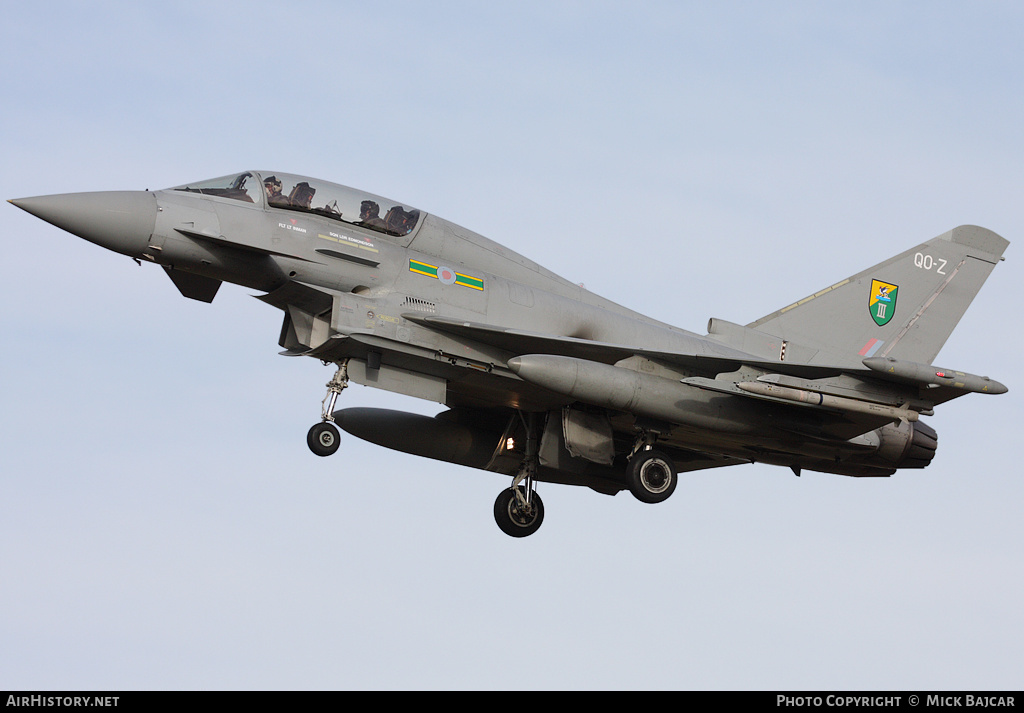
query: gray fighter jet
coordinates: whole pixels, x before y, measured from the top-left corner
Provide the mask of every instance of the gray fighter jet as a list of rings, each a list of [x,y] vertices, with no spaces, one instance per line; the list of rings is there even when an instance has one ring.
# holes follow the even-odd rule
[[[12,200],[14,205],[100,246],[162,267],[183,296],[210,303],[224,281],[261,291],[260,299],[284,312],[279,341],[285,355],[311,356],[337,367],[307,442],[316,455],[329,456],[340,446],[337,426],[358,437],[400,451],[512,476],[493,506],[500,529],[517,538],[536,532],[545,515],[536,482],[582,485],[609,496],[626,489],[644,503],[659,503],[673,495],[680,472],[752,462],[851,476],[889,476],[900,468],[925,468],[936,454],[937,433],[922,421],[937,405],[967,393],[1003,394],[1007,387],[986,377],[930,365],[1009,243],[981,227],[960,226],[744,326],[713,317],[704,336],[672,327],[599,297],[487,238],[400,202],[312,178],[273,172],[252,171],[164,190],[65,194]],[[434,418],[389,410],[357,408],[335,410],[336,400],[350,381],[442,403],[449,409]]]

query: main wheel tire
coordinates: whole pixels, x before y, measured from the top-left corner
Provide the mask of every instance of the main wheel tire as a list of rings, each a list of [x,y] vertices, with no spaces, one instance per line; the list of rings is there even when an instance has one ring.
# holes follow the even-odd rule
[[[664,454],[654,449],[637,453],[630,461],[627,467],[627,476],[630,490],[637,499],[646,503],[660,503],[669,498],[674,491],[678,480],[675,466],[672,460]]]
[[[506,534],[513,537],[525,537],[534,533],[541,525],[544,515],[544,507],[541,499],[535,491],[532,495],[532,510],[528,513],[521,508],[513,490],[509,488],[499,494],[494,505],[494,514],[497,525]],[[526,492],[524,487],[520,485],[519,489],[525,498]]]
[[[311,427],[307,435],[307,443],[310,449],[314,454],[324,457],[331,455],[337,451],[340,445],[340,435],[336,427],[327,422],[321,422]]]

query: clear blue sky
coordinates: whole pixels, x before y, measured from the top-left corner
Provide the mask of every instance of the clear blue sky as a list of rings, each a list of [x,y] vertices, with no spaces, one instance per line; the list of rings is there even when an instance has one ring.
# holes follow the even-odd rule
[[[655,507],[565,486],[542,486],[547,521],[536,536],[517,542],[497,531],[490,509],[506,478],[392,452],[346,437],[337,456],[320,460],[304,444],[332,371],[316,361],[278,357],[279,313],[229,285],[210,306],[183,299],[160,270],[108,253],[3,204],[4,279],[0,283],[0,689],[388,688],[1019,689],[1024,681],[1024,599],[1020,392],[1024,154],[1024,7],[1011,2],[707,3],[520,2],[506,8],[480,2],[17,3],[5,8],[0,33],[0,198],[92,190],[159,188],[257,167],[309,175],[395,198],[476,230],[611,299],[695,332],[713,315],[743,324],[961,223],[983,225],[1014,243],[936,362],[1002,380],[1012,391],[1001,397],[970,396],[946,405],[928,422],[940,432],[938,457],[928,470],[863,481],[756,465],[688,474],[670,501]],[[353,385],[342,402],[435,413],[438,406]]]

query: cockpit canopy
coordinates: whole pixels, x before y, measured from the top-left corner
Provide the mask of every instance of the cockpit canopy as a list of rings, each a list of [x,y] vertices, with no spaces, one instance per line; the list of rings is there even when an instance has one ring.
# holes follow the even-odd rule
[[[311,213],[392,236],[400,237],[412,233],[421,217],[421,212],[385,198],[332,183],[290,174],[246,172],[176,187],[171,190],[199,193],[280,209]]]

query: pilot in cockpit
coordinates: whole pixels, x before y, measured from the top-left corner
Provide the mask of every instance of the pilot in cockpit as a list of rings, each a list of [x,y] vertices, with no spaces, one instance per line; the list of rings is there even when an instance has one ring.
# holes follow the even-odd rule
[[[406,235],[414,228],[419,215],[418,211],[407,211],[401,206],[395,206],[390,209],[385,217],[386,230],[390,233],[396,235]]]
[[[282,182],[275,176],[271,176],[263,180],[268,203],[275,205],[288,205],[288,199],[282,193]]]
[[[316,189],[311,187],[308,182],[304,181],[296,184],[288,198],[288,202],[295,207],[310,210],[312,202]]]
[[[376,202],[369,200],[361,201],[359,220],[356,224],[377,230],[385,230],[387,226],[386,222],[379,217],[379,206]]]

